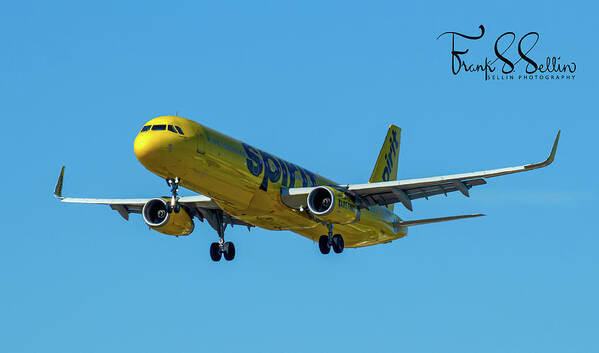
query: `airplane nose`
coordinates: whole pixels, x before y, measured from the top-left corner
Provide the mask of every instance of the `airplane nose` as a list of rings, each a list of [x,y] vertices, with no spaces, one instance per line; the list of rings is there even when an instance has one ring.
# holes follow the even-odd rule
[[[159,117],[150,121],[143,127],[134,140],[134,152],[139,162],[148,169],[154,172],[162,173],[169,168],[175,166],[180,162],[192,145],[193,139],[187,139],[179,126],[168,120]]]
[[[146,133],[140,133],[136,138],[134,142],[134,152],[137,158],[143,165],[147,165],[149,163],[154,159],[158,158],[161,153],[162,147],[160,141],[150,134]]]

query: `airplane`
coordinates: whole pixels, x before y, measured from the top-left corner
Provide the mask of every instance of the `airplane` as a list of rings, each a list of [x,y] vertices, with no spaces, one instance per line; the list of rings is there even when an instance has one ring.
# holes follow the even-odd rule
[[[235,256],[235,245],[225,239],[226,226],[258,227],[270,230],[288,230],[317,242],[321,253],[328,254],[332,248],[335,253],[342,253],[345,247],[356,248],[391,242],[406,236],[410,226],[484,216],[484,213],[404,221],[394,213],[394,203],[401,203],[408,211],[413,211],[412,200],[456,192],[468,197],[472,187],[486,184],[487,178],[528,171],[548,166],[554,160],[561,131],[558,132],[548,158],[543,162],[499,169],[415,179],[397,180],[398,163],[401,129],[394,125],[390,125],[368,183],[354,184],[340,184],[283,159],[191,120],[177,116],[160,116],[149,121],[141,128],[134,141],[134,152],[139,162],[151,172],[164,179],[170,188],[170,196],[128,199],[79,198],[63,197],[62,192],[65,166],[61,169],[54,193],[61,202],[71,203],[108,205],[128,221],[130,213],[141,213],[143,220],[151,229],[167,235],[186,236],[194,231],[194,217],[203,223],[205,219],[217,233],[219,240],[210,245],[209,253],[212,261],[233,260]],[[179,185],[200,195],[179,197]]]

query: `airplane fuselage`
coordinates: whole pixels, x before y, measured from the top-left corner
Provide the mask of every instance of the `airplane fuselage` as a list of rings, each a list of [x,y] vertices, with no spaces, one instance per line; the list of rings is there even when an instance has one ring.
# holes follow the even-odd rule
[[[163,116],[151,120],[143,126],[151,126],[138,134],[134,143],[135,154],[142,165],[155,174],[166,179],[179,177],[181,186],[209,197],[224,211],[232,216],[255,226],[271,230],[289,230],[316,241],[328,231],[325,225],[315,220],[304,210],[291,208],[284,204],[281,198],[281,190],[294,187],[306,187],[338,184],[299,166],[188,119],[172,116]],[[388,242],[407,235],[407,227],[399,226],[400,218],[385,206],[371,206],[361,209],[359,218],[351,224],[335,225],[335,232],[343,235],[346,247],[359,247]]]

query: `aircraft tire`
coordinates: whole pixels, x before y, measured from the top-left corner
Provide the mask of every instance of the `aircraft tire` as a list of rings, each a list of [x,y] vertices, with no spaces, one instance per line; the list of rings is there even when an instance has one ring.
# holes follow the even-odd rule
[[[319,248],[321,253],[324,254],[328,254],[330,251],[330,246],[328,243],[328,236],[326,235],[322,235],[319,239]]]
[[[342,253],[344,249],[344,242],[343,237],[339,234],[337,234],[333,236],[332,241],[332,246],[335,253]]]
[[[223,250],[225,260],[230,261],[234,259],[235,255],[235,247],[233,243],[231,242],[225,242],[224,245],[224,252]]]
[[[212,242],[210,246],[210,256],[213,261],[216,262],[220,261],[222,256],[220,250],[219,243],[215,242]]]

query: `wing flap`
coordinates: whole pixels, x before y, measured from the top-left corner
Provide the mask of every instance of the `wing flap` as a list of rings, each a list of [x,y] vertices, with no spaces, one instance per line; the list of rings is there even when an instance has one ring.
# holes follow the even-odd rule
[[[392,203],[396,203],[400,202],[405,204],[411,205],[411,200],[423,198],[428,199],[428,197],[443,194],[447,196],[448,193],[459,191],[468,196],[469,196],[467,191],[474,186],[487,184],[485,180],[481,178],[459,182],[463,185],[453,182],[434,184],[421,187],[407,188],[388,188],[379,193],[367,193],[365,196],[370,204]],[[358,196],[361,192],[357,192]],[[401,195],[402,191],[405,195]],[[411,208],[406,206],[409,210]]]

